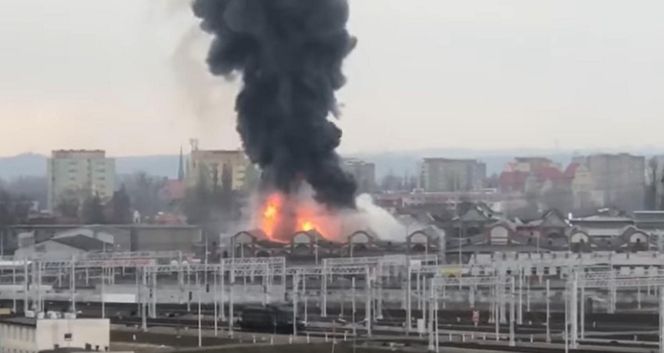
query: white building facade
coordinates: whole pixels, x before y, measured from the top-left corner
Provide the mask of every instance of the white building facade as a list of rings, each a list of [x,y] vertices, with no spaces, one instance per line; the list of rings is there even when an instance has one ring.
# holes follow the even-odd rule
[[[53,210],[63,197],[78,197],[97,194],[104,200],[110,199],[115,189],[115,159],[106,158],[105,151],[101,150],[56,150],[48,160],[47,168],[48,176],[48,208]]]
[[[77,348],[103,352],[109,350],[110,344],[110,319],[46,319],[24,318],[12,318],[0,319],[0,353],[34,353],[45,350],[51,350],[61,348]]]

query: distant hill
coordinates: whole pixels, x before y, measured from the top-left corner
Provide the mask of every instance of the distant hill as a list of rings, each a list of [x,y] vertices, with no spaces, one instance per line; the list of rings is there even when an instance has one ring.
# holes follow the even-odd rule
[[[404,174],[413,175],[418,173],[418,165],[422,158],[430,157],[463,158],[477,159],[485,163],[487,167],[487,175],[498,174],[504,169],[505,165],[516,157],[536,156],[549,158],[556,163],[560,164],[562,168],[566,167],[574,156],[586,155],[597,153],[619,153],[623,152],[635,155],[651,156],[664,154],[664,149],[645,147],[640,149],[618,148],[575,150],[531,149],[478,150],[466,149],[428,149],[408,151],[399,151],[376,153],[358,153],[353,156],[376,164],[377,179],[390,173],[403,176]]]
[[[478,159],[487,164],[487,175],[501,172],[506,164],[516,156],[540,156],[549,158],[565,167],[574,155],[578,155],[603,152],[612,153],[619,153],[616,149],[574,151],[535,149],[485,150],[458,149],[427,149],[423,150],[400,151],[373,153],[353,153],[346,156],[358,158],[375,163],[377,178],[380,178],[390,173],[397,175],[416,175],[418,171],[418,164],[421,159],[427,157],[470,158]],[[177,175],[179,155],[148,155],[146,156],[116,157],[116,174],[130,174],[141,171],[153,175],[173,178]],[[32,153],[8,157],[0,157],[0,179],[8,180],[23,176],[44,176],[46,172],[46,156]],[[663,153],[662,150],[646,148],[628,150],[633,154],[649,156]]]
[[[179,155],[152,155],[148,156],[116,157],[116,174],[131,174],[136,172],[143,171],[149,174],[173,178],[177,175]],[[10,180],[22,176],[42,176],[46,175],[47,166],[47,157],[39,154],[22,154],[17,156],[5,157],[0,157],[0,179]]]
[[[122,157],[116,158],[116,174],[131,174],[142,171],[152,175],[162,176],[172,178],[176,178],[177,176],[179,160],[179,155],[154,155],[150,156]]]
[[[22,176],[42,176],[46,174],[46,157],[42,155],[29,153],[31,154],[21,154],[16,156],[6,157],[0,157],[0,178],[7,180],[16,178]]]

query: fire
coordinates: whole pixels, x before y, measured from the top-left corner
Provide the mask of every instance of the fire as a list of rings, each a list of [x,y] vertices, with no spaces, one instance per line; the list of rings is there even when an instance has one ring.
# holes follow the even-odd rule
[[[303,231],[310,231],[316,229],[316,228],[312,222],[308,221],[304,221],[299,228]]]
[[[268,204],[264,213],[264,217],[267,219],[273,219],[276,215],[278,211],[278,209],[276,205],[272,204]]]
[[[279,215],[283,202],[282,197],[278,194],[274,194],[267,198],[262,215],[261,223],[260,227],[265,233],[268,237],[273,238],[276,232],[277,227],[279,222]]]
[[[293,234],[299,231],[315,231],[327,238],[333,238],[338,232],[336,219],[327,214],[312,200],[302,200],[295,198],[288,197],[279,193],[273,193],[268,196],[264,202],[258,214],[260,215],[259,226],[269,239],[280,242],[288,242]]]

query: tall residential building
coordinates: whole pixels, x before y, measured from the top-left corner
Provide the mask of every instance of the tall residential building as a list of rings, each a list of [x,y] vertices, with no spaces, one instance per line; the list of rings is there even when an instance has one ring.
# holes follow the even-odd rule
[[[75,197],[80,200],[89,195],[95,194],[106,200],[111,198],[115,189],[115,160],[111,158],[106,158],[104,150],[54,150],[47,163],[48,183],[48,209],[54,210],[63,197]]]
[[[193,149],[188,162],[186,181],[187,186],[191,187],[197,184],[202,180],[210,187],[216,185],[221,188],[228,182],[231,190],[246,190],[250,185],[254,168],[242,150],[203,150]]]
[[[627,211],[643,209],[644,205],[645,191],[645,172],[646,168],[645,157],[623,153],[621,154],[599,154],[574,158],[573,162],[578,163],[586,168],[590,175],[592,180],[592,191],[597,206],[604,207],[615,207]]]
[[[438,192],[465,191],[477,190],[482,188],[486,175],[486,165],[476,160],[468,159],[427,158],[425,158],[421,164],[420,182],[421,186],[425,191]]]
[[[350,158],[342,160],[344,169],[354,177],[357,185],[357,193],[371,193],[375,191],[376,187],[375,164],[357,159]]]

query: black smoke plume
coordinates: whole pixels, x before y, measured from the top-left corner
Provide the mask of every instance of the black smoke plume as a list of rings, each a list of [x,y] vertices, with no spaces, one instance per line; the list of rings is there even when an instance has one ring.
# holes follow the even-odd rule
[[[200,28],[214,35],[207,59],[212,74],[230,77],[237,73],[242,75],[243,87],[236,100],[237,125],[247,156],[262,168],[264,183],[288,194],[297,188],[301,180],[305,180],[314,188],[317,201],[333,207],[354,207],[355,182],[351,176],[342,170],[339,157],[335,150],[340,143],[341,131],[327,116],[338,115],[335,91],[344,85],[345,78],[341,70],[343,60],[356,44],[356,39],[347,32],[348,5],[346,0],[194,0],[193,13],[202,20]]]

